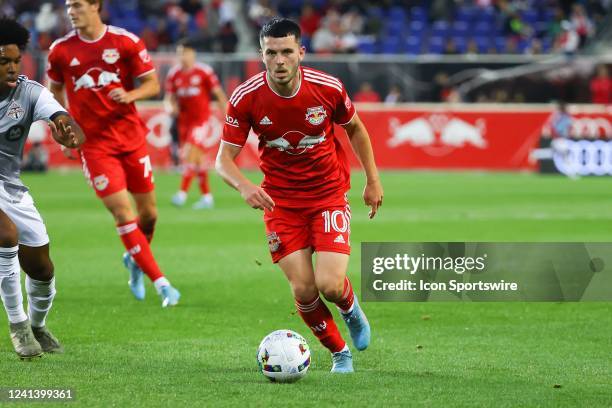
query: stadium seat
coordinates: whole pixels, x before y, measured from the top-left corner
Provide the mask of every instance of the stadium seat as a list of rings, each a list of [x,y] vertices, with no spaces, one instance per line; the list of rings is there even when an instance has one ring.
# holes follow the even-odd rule
[[[489,49],[491,45],[490,38],[487,36],[477,36],[473,38],[477,46],[480,53],[488,53]]]
[[[388,19],[392,21],[396,21],[404,23],[406,19],[406,9],[400,6],[394,6],[389,9],[388,14]]]
[[[428,52],[432,54],[444,54],[445,38],[441,37],[431,37],[429,41],[428,48]]]
[[[453,23],[452,27],[450,31],[452,36],[455,37],[467,37],[470,27],[467,22],[462,21],[458,21],[454,23]]]
[[[376,41],[374,38],[368,37],[361,37],[359,40],[357,49],[359,53],[369,54],[373,54],[377,52]]]
[[[448,22],[440,20],[433,22],[431,29],[431,33],[432,37],[440,37],[444,38],[448,36],[450,28]]]
[[[415,21],[419,21],[425,23],[427,23],[428,19],[428,14],[426,9],[422,7],[412,7],[410,10],[411,20]]]
[[[493,25],[487,22],[480,22],[476,23],[473,30],[473,34],[476,36],[491,36],[494,32],[495,30]]]
[[[423,38],[426,32],[426,25],[423,23],[419,21],[412,21],[408,26],[408,35]]]
[[[472,23],[476,16],[476,10],[470,7],[462,7],[458,8],[455,14],[455,21],[458,22],[469,23],[467,24]]]
[[[400,37],[388,37],[383,39],[381,43],[380,52],[384,54],[396,54],[401,52],[401,46]]]
[[[366,13],[368,18],[382,20],[384,20],[384,12],[382,8],[378,7],[369,7]]]
[[[495,24],[496,20],[496,15],[494,9],[491,7],[483,10],[478,11],[478,13],[476,13],[476,18],[474,19],[478,22],[488,23],[492,25]]]
[[[452,39],[455,44],[455,47],[458,53],[465,53],[467,50],[467,41],[466,37],[462,36],[458,37],[453,37]]]
[[[410,36],[406,39],[405,44],[405,50],[407,54],[412,55],[417,55],[421,54],[422,50],[422,37],[412,36]]]
[[[403,36],[404,31],[406,26],[403,22],[399,22],[395,21],[391,20],[393,21],[389,21],[386,25],[386,29],[385,30],[388,36],[400,37]]]
[[[524,10],[521,14],[521,17],[526,24],[533,25],[538,19],[538,11],[533,9],[526,9],[528,10]]]
[[[494,41],[495,47],[499,53],[505,53],[506,51],[506,41],[507,43],[506,37],[500,36],[496,37],[495,37]]]

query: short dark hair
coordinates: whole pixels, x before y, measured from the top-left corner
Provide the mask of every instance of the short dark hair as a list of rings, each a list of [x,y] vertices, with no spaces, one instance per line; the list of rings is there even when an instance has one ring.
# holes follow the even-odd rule
[[[6,45],[13,44],[17,45],[20,50],[24,50],[29,42],[30,34],[28,30],[14,19],[2,16],[0,19],[0,45]]]
[[[187,37],[178,41],[177,46],[181,46],[195,50],[197,50],[198,49],[200,44],[199,43],[196,39]]]
[[[96,4],[96,2],[99,6],[99,12],[102,13],[103,8],[103,4],[104,0],[85,0],[90,4]]]
[[[280,38],[292,35],[295,37],[297,42],[299,43],[301,38],[301,30],[298,24],[292,20],[285,18],[274,18],[266,23],[261,29],[259,34],[259,38],[260,42],[263,41],[264,37]]]

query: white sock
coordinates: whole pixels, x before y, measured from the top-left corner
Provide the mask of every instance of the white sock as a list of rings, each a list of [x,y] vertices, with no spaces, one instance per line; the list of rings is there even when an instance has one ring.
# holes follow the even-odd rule
[[[170,286],[170,283],[166,277],[161,277],[157,279],[153,282],[153,283],[158,294],[162,293],[161,292],[161,288],[165,286]]]
[[[20,279],[20,268],[17,254],[18,250],[18,246],[7,248],[0,248],[0,294],[10,323],[19,323],[24,321],[28,318],[24,311],[23,302],[23,298]]]
[[[213,197],[211,193],[205,193],[207,194],[203,194],[201,198],[205,201],[210,202],[214,201],[213,200]]]
[[[43,281],[35,280],[26,275],[26,289],[28,296],[28,313],[32,327],[41,327],[45,326],[45,320],[50,310],[56,293],[55,286],[55,278],[53,278],[49,281]]]

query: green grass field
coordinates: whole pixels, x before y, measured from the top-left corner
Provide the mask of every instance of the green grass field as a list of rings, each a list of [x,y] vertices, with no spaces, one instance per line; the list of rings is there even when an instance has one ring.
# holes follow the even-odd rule
[[[160,265],[184,296],[179,307],[164,310],[150,283],[145,302],[134,301],[126,284],[128,276],[121,263],[122,248],[111,219],[77,172],[65,174],[28,175],[24,177],[46,222],[51,238],[58,293],[47,324],[65,344],[65,355],[48,355],[34,362],[20,362],[9,344],[8,329],[0,339],[0,387],[71,387],[77,399],[68,406],[98,407],[157,406],[337,406],[551,406],[603,407],[612,405],[612,315],[609,303],[366,303],[364,307],[372,324],[373,340],[367,352],[354,352],[355,375],[335,376],[329,375],[330,357],[294,312],[293,301],[283,275],[269,260],[261,213],[246,207],[237,193],[212,176],[217,208],[209,213],[171,207],[169,199],[179,181],[176,175],[157,173],[160,218],[153,247]],[[590,178],[573,181],[561,177],[514,174],[384,172],[385,203],[377,219],[370,221],[360,199],[363,178],[355,174],[352,193],[352,240],[354,248],[349,274],[359,288],[359,244],[363,241],[612,241],[612,189],[608,178]],[[267,332],[282,328],[294,329],[306,337],[313,351],[313,364],[306,378],[295,384],[271,384],[256,370],[256,347]]]

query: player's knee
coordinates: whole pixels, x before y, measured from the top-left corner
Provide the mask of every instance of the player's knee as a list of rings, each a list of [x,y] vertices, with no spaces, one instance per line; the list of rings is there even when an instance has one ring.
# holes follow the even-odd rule
[[[343,291],[343,282],[337,283],[339,282],[326,281],[319,284],[319,291],[324,295],[325,299],[331,302],[334,302],[341,298]]]
[[[139,212],[139,216],[140,224],[144,226],[153,227],[157,221],[158,215],[157,210],[155,206],[151,206],[143,209]]]
[[[47,281],[51,280],[54,276],[54,266],[52,262],[49,258],[45,258],[37,262],[29,265],[28,270],[24,270],[28,276],[29,276],[33,279],[41,281]]]
[[[313,300],[318,294],[318,290],[314,284],[308,284],[304,282],[292,282],[291,287],[293,295],[296,300],[301,303],[305,303]]]
[[[8,248],[16,246],[18,243],[18,234],[16,226],[11,222],[7,222],[9,223],[4,223],[0,229],[0,247]]]

